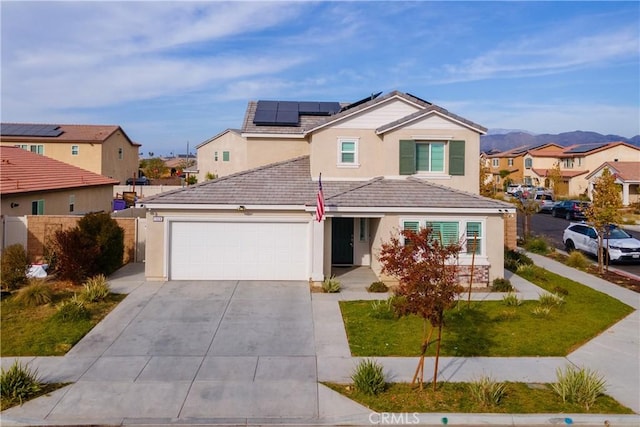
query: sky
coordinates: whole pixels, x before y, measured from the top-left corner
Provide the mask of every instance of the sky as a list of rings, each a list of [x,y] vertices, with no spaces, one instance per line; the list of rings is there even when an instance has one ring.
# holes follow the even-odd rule
[[[146,156],[196,152],[194,147],[228,128],[241,128],[248,100],[277,100],[354,102],[374,93],[397,90],[415,95],[491,129],[516,129],[539,133],[556,133],[579,130],[631,137],[640,134],[640,2],[532,2],[332,1],[268,2],[96,1],[0,1],[1,27],[1,118],[3,122],[75,124],[119,124]]]

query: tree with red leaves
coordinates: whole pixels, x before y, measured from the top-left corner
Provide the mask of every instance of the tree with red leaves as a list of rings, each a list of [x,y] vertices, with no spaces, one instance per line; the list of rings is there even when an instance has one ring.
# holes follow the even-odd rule
[[[383,267],[382,272],[398,279],[399,283],[396,295],[400,297],[395,307],[397,314],[402,316],[412,314],[423,317],[423,333],[420,358],[412,383],[418,382],[422,391],[423,385],[425,354],[430,344],[433,331],[437,327],[438,333],[433,386],[435,392],[437,381],[437,375],[441,341],[444,322],[444,311],[455,304],[457,295],[463,290],[458,281],[458,268],[456,259],[461,248],[459,243],[443,244],[441,236],[434,234],[433,229],[426,227],[417,232],[410,230],[401,230],[402,242],[399,237],[392,237],[389,242],[382,244],[379,259]]]

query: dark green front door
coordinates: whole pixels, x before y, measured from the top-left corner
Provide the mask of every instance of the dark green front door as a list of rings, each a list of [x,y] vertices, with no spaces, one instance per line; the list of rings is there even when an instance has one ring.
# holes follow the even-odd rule
[[[353,245],[354,223],[353,218],[334,218],[332,220],[332,265],[353,265]]]

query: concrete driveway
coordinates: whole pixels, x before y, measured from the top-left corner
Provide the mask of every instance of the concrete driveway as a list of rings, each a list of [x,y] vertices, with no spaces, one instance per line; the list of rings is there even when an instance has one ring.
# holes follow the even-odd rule
[[[38,358],[32,361],[48,381],[74,381],[72,385],[45,398],[32,401],[24,415],[45,419],[49,422],[95,420],[119,424],[133,418],[150,422],[237,420],[279,418],[285,414],[293,420],[305,421],[318,418],[318,389],[311,298],[307,282],[174,281],[161,283],[128,281],[120,282],[116,278],[112,283],[131,293],[115,310],[63,358]],[[20,419],[23,408],[17,407],[2,414],[16,421]]]

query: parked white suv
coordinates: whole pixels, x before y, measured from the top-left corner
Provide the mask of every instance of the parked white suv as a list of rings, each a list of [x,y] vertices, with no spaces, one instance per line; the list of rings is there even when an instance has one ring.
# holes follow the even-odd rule
[[[634,238],[622,229],[614,225],[609,225],[608,238],[606,234],[603,243],[604,254],[608,256],[610,261],[635,261],[640,262],[640,241]],[[577,249],[593,255],[597,257],[598,251],[598,241],[596,229],[591,225],[584,223],[571,223],[564,231],[563,236],[563,240],[567,253]]]

